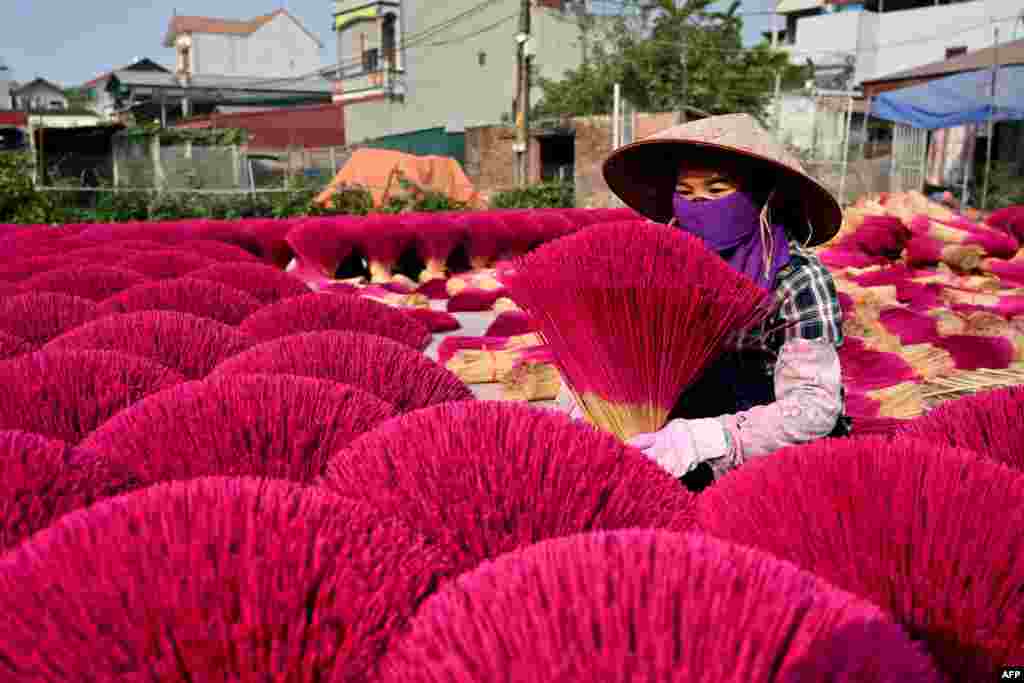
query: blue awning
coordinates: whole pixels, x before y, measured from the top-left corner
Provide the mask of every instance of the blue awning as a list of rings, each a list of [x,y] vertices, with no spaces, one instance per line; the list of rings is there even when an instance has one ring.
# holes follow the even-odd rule
[[[966,124],[987,122],[993,111],[991,89],[992,69],[955,74],[919,85],[886,92],[875,96],[872,106],[872,116],[920,128],[933,129],[953,127]],[[993,120],[998,121],[1024,119],[1024,65],[1009,65],[1000,67],[997,75],[995,105]]]

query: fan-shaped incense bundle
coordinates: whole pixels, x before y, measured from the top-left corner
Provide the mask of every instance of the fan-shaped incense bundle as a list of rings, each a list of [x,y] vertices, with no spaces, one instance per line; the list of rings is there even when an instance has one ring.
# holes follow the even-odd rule
[[[1007,367],[1016,359],[1017,351],[1013,342],[1005,337],[990,337],[970,335],[959,335],[938,338],[934,345],[948,352],[953,358],[957,370],[975,370],[981,368],[1003,369]]]
[[[179,372],[187,379],[202,379],[218,364],[254,345],[258,342],[236,328],[210,319],[173,311],[144,311],[136,313],[109,315],[74,328],[49,342],[43,350],[106,350],[149,359]]]
[[[21,284],[23,289],[39,292],[57,292],[95,301],[101,301],[128,288],[145,282],[147,278],[138,273],[128,270],[97,265],[91,266],[74,266],[50,270],[36,275]]]
[[[872,350],[866,347],[862,340],[850,337],[839,350],[844,385],[864,391],[888,387],[901,382],[915,378],[916,374],[911,366],[898,354]]]
[[[259,301],[242,291],[217,282],[187,278],[153,281],[132,287],[102,302],[97,308],[100,314],[129,313],[151,310],[175,311],[208,318],[230,325],[238,325],[262,306]]]
[[[611,436],[556,411],[503,402],[473,401],[430,406],[389,420],[358,438],[332,458],[320,484],[329,491],[366,500],[384,515],[397,517],[445,549],[465,569],[541,540],[591,530],[637,527],[692,530],[694,496],[646,456]]]
[[[114,265],[121,268],[139,273],[149,279],[158,280],[179,278],[189,273],[218,263],[218,261],[190,252],[182,247],[174,250],[144,252],[127,258]]]
[[[445,279],[447,272],[447,261],[456,248],[468,238],[465,226],[457,221],[454,216],[447,216],[430,213],[421,214],[407,214],[402,218],[413,234],[413,242],[419,255],[424,260],[425,268],[419,275],[419,282],[426,282],[433,279]]]
[[[432,333],[445,333],[455,331],[461,329],[461,324],[456,317],[443,311],[434,310],[430,308],[416,307],[402,308],[402,312],[409,317],[425,326]]]
[[[115,414],[146,396],[174,386],[186,380],[179,373],[153,361],[110,351],[83,351],[47,350],[21,356],[0,364],[0,429],[28,431],[75,445],[92,431]]]
[[[1024,386],[1013,386],[967,396],[941,404],[923,416],[908,422],[901,429],[901,435],[970,450],[1019,470],[1024,469],[1024,450],[1021,446],[1024,441]]]
[[[906,308],[890,307],[879,312],[879,321],[888,332],[897,336],[901,344],[909,345],[932,342],[938,335],[937,320],[923,313],[917,312]]]
[[[960,304],[991,311],[1003,317],[1012,317],[1024,314],[1024,296],[1002,292],[994,294],[974,292],[969,292],[948,288],[943,293],[943,299],[951,304]]]
[[[911,637],[925,643],[942,671],[954,681],[993,681],[1001,667],[1013,665],[1024,647],[1021,616],[1024,608],[1024,491],[1019,473],[970,453],[943,446],[941,435],[926,439],[871,437],[824,440],[800,447],[783,449],[768,458],[750,461],[697,498],[701,526],[713,535],[770,552],[882,607],[909,631]]]
[[[356,244],[357,230],[363,218],[348,216],[344,217],[313,217],[302,220],[287,233],[286,241],[296,255],[296,276],[306,280],[330,279],[335,277],[340,266],[351,254]]]
[[[130,469],[145,483],[218,475],[271,477],[309,483],[321,475],[328,459],[352,440],[395,414],[393,407],[367,392],[332,381],[285,375],[224,375],[199,382],[189,382],[147,397],[107,421],[80,445]]]
[[[44,292],[27,292],[24,294],[0,299],[0,330],[19,338],[37,348],[66,331],[99,317],[100,313],[94,301],[65,294]]]
[[[941,262],[963,271],[969,271],[977,268],[986,252],[982,247],[976,245],[952,244],[944,242],[928,235],[916,235],[908,241],[903,252],[903,258],[910,266],[928,266]]]
[[[485,336],[505,337],[524,334],[532,333],[532,326],[529,316],[523,312],[518,310],[500,313],[490,325],[485,332]]]
[[[371,281],[375,283],[384,283],[391,280],[394,268],[405,251],[412,246],[415,235],[399,216],[375,214],[362,218],[356,227],[355,232],[357,243],[367,258]]]
[[[987,258],[981,261],[979,267],[982,271],[993,274],[1001,281],[1006,281],[1014,287],[1024,286],[1024,259],[1017,258],[1010,260],[1006,260]]]
[[[532,317],[556,360],[561,373],[589,420],[622,438],[660,429],[683,391],[724,348],[732,335],[758,322],[771,311],[772,295],[707,249],[699,239],[677,228],[650,223],[622,222],[596,225],[543,246],[528,256],[500,267],[499,280],[507,286],[511,297]]]
[[[448,300],[446,310],[451,313],[462,312],[480,312],[492,310],[495,302],[499,299],[507,296],[508,292],[503,289],[491,290],[466,288],[452,296]]]
[[[224,374],[288,374],[332,380],[370,392],[404,412],[443,402],[473,400],[473,392],[452,373],[420,352],[396,341],[382,337],[354,332],[329,331],[305,333],[281,338],[255,346],[221,363],[210,376],[214,377]]]
[[[189,273],[186,277],[217,282],[247,293],[262,304],[272,304],[284,299],[309,293],[310,289],[302,280],[269,266],[257,263],[230,262],[218,264]]]
[[[1014,236],[1019,242],[1024,243],[1024,206],[1012,206],[1000,209],[990,214],[986,220],[987,224],[1006,233]]]
[[[926,236],[947,244],[979,247],[985,255],[1003,258],[1010,258],[1016,253],[1020,245],[1015,238],[1007,234],[978,227],[972,230],[966,230],[959,227],[953,227],[938,221],[932,220],[925,216],[915,216],[909,225],[910,231],[916,236]]]
[[[206,239],[190,239],[177,244],[178,249],[190,252],[214,261],[224,263],[259,263],[259,259],[251,253],[239,246],[225,242]]]
[[[254,253],[261,258],[264,263],[279,270],[284,270],[296,255],[287,241],[287,236],[298,222],[290,220],[260,219],[243,219],[238,223],[242,232],[252,238],[258,248]]]
[[[818,250],[817,255],[822,263],[832,269],[838,269],[855,267],[860,268],[876,265],[883,265],[889,262],[885,257],[868,255],[856,247],[848,246],[835,246]]]
[[[549,540],[484,564],[452,581],[425,602],[413,620],[409,634],[383,659],[381,683],[488,683],[493,681],[562,683],[643,681],[673,683],[736,683],[751,681],[857,681],[861,683],[936,683],[941,679],[925,653],[879,608],[767,554],[702,535],[637,529],[584,534]]]
[[[495,211],[468,212],[456,220],[464,230],[468,240],[468,254],[471,266],[475,270],[488,267],[498,256],[505,247],[507,227],[502,217]]]
[[[48,439],[34,433],[18,431],[1,431],[0,437],[0,552],[7,551],[71,511],[88,506],[101,499],[126,492],[140,484],[131,472],[97,455],[57,440]]]
[[[155,485],[72,512],[0,559],[0,612],[6,616],[0,639],[0,676],[4,681],[59,680],[67,683],[140,681],[276,681],[294,683],[373,680],[377,661],[420,603],[453,571],[450,561],[404,525],[381,516],[360,501],[342,499],[315,488],[284,481],[247,478],[209,478]]]
[[[302,296],[290,298],[262,308],[245,319],[239,327],[240,331],[259,341],[266,341],[299,333],[332,330],[354,330],[390,338],[419,350],[425,349],[430,343],[431,333],[425,326],[389,306],[357,296],[325,293],[309,293]]]
[[[426,297],[432,300],[443,300],[449,298],[447,290],[447,279],[434,278],[422,283],[416,290],[416,293]]]

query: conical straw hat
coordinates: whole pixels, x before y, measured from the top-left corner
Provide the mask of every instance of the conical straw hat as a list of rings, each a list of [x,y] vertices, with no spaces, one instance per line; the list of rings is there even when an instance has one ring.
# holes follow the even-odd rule
[[[673,216],[672,199],[681,162],[686,159],[700,161],[702,156],[734,155],[754,172],[758,182],[775,188],[771,208],[785,216],[785,225],[794,237],[812,246],[826,242],[838,232],[842,221],[842,208],[827,188],[807,174],[796,157],[791,154],[749,114],[730,114],[706,118],[669,128],[615,150],[603,164],[603,175],[610,189],[630,207],[657,222],[667,223]],[[764,174],[774,174],[775,182]]]

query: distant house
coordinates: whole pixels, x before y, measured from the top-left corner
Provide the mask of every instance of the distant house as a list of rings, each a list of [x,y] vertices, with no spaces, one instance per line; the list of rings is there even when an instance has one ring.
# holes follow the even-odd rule
[[[62,88],[42,78],[37,78],[32,81],[12,90],[14,109],[25,111],[61,111],[68,109],[68,97]]]
[[[80,88],[86,100],[88,108],[105,118],[112,117],[116,109],[115,97],[106,89],[115,72],[163,73],[170,74],[170,70],[148,58],[139,58],[130,64],[115,70],[109,71],[83,84]]]
[[[337,40],[337,68],[327,75],[335,81],[335,99],[346,104],[346,138],[352,142],[376,141],[385,136],[402,136],[403,151],[442,153],[448,140],[461,138],[466,128],[497,123],[512,116],[517,91],[516,36],[518,29],[518,2],[481,3],[477,0],[451,0],[442,4],[432,0],[335,0],[334,23]],[[561,79],[566,70],[578,67],[582,59],[579,23],[567,3],[556,0],[536,0],[532,4],[531,46],[538,75],[551,79]],[[536,103],[541,92],[534,78],[531,103]],[[405,144],[411,134],[416,139],[413,147]],[[457,150],[450,150],[448,155],[458,158]]]
[[[13,102],[11,92],[13,85],[10,76],[10,69],[4,64],[0,62],[0,110],[9,110],[13,109]]]
[[[177,54],[176,74],[187,78],[210,75],[219,76],[272,78],[293,77],[317,71],[322,65],[322,43],[291,14],[287,10],[280,10],[248,20],[236,20],[196,16],[172,16],[163,43],[165,47],[174,48]]]

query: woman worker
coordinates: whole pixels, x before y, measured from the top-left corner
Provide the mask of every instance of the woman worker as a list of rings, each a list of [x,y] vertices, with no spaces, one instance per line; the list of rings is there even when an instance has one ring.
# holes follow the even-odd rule
[[[843,215],[837,201],[749,115],[735,114],[713,117],[679,125],[615,150],[604,163],[603,174],[611,190],[627,205],[653,221],[674,225],[699,237],[733,267],[774,292],[780,304],[776,315],[742,337],[684,393],[665,427],[655,433],[638,435],[629,441],[692,489],[698,490],[745,461],[790,445],[848,433],[849,421],[843,416],[844,396],[837,348],[842,344],[841,311],[831,274],[807,248],[828,241],[838,232]],[[575,417],[583,416],[564,387],[558,403]]]

